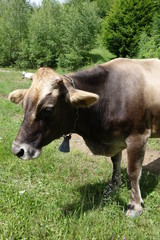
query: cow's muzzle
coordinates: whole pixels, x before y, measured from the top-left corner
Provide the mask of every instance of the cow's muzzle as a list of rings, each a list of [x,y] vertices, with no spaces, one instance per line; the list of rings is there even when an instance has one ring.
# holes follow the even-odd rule
[[[12,145],[12,149],[11,149],[14,154],[18,157],[24,160],[27,160],[37,158],[41,153],[41,149],[38,149],[34,148],[30,145],[25,143],[21,143],[14,141]]]

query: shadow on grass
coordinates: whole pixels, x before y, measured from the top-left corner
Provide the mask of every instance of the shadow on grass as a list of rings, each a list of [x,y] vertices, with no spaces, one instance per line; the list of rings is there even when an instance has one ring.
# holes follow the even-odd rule
[[[81,186],[75,190],[80,192],[81,198],[79,201],[63,206],[63,209],[64,215],[71,215],[76,214],[78,218],[81,214],[82,214],[88,211],[97,209],[103,209],[103,207],[110,203],[114,203],[115,202],[122,210],[127,209],[128,202],[124,201],[120,196],[119,192],[112,193],[108,201],[104,204],[103,201],[103,192],[105,188],[109,183],[104,181],[103,182],[92,184],[88,184]],[[149,195],[156,187],[158,183],[158,176],[151,173],[146,170],[143,170],[143,172],[140,183],[141,188],[142,198],[145,199],[147,195]],[[130,182],[128,179],[127,172],[126,174],[126,169],[122,169],[122,184],[121,188],[127,188],[128,192],[130,189]]]

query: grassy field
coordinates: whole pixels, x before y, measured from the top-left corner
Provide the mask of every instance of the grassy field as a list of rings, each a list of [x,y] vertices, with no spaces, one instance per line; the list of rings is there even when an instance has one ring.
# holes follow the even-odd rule
[[[13,156],[10,150],[13,141],[16,135],[22,120],[23,115],[23,111],[20,106],[14,105],[7,100],[7,96],[9,92],[17,88],[26,88],[30,85],[30,81],[25,80],[21,81],[21,72],[11,71],[13,72],[0,72],[0,239],[18,240],[19,239],[44,240],[48,239],[53,240],[119,240],[117,239],[136,240],[158,240],[160,237],[160,185],[159,176],[154,175],[149,172],[143,172],[141,184],[142,194],[145,206],[144,211],[140,218],[131,219],[126,217],[124,213],[129,199],[130,191],[130,187],[126,173],[126,169],[122,165],[123,182],[120,191],[109,199],[104,207],[101,203],[103,189],[111,177],[112,171],[112,165],[105,158],[101,157],[94,158],[77,151],[73,151],[69,154],[65,154],[58,152],[59,140],[52,143],[44,148],[43,152],[40,158],[32,161],[23,161]],[[154,142],[153,147],[157,144]]]

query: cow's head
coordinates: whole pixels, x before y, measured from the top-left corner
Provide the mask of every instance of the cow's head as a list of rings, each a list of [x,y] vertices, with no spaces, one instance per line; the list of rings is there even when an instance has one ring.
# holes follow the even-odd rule
[[[33,76],[33,81],[31,87],[28,89],[19,89],[14,91],[10,93],[9,98],[12,102],[17,103],[21,103],[24,109],[24,118],[18,134],[16,139],[13,143],[12,148],[12,152],[20,158],[24,160],[27,160],[32,158],[36,158],[40,155],[42,147],[48,144],[55,139],[59,138],[64,134],[68,133],[72,130],[74,125],[74,121],[75,109],[81,107],[87,108],[96,103],[99,97],[96,94],[84,91],[79,90],[74,88],[70,82],[63,76],[59,75],[50,68],[40,68]]]

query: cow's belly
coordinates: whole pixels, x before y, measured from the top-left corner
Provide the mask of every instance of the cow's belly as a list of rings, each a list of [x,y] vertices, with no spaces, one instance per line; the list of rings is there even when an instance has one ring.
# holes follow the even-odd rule
[[[120,140],[118,142],[118,140],[110,142],[98,142],[88,139],[84,139],[86,144],[89,148],[93,154],[98,155],[102,155],[110,157],[114,156],[118,153],[125,149],[126,147],[126,143],[124,141]]]

